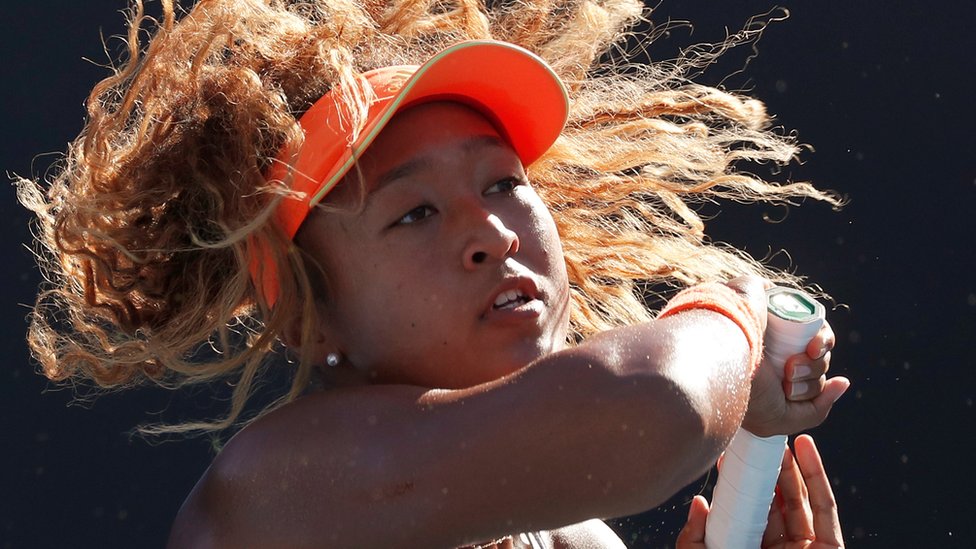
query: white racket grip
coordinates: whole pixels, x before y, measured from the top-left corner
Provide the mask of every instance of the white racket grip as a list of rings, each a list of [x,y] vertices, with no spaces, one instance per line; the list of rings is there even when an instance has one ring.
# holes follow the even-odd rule
[[[706,523],[705,546],[709,549],[758,549],[764,533],[787,440],[786,436],[759,437],[740,428],[726,450]],[[789,288],[773,288],[767,291],[768,318],[764,341],[763,367],[775,367],[781,378],[787,357],[802,352],[822,326],[825,316],[823,307],[804,293]]]
[[[769,511],[786,444],[787,436],[759,437],[743,429],[739,429],[726,449],[706,524],[705,546],[709,549],[758,549],[766,525]]]

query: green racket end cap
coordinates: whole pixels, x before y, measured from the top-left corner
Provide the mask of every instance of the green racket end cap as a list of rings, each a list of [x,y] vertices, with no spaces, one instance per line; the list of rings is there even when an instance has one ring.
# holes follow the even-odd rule
[[[792,288],[775,287],[767,291],[767,304],[769,312],[783,319],[795,322],[807,322],[823,316],[823,307],[815,300],[803,292]]]

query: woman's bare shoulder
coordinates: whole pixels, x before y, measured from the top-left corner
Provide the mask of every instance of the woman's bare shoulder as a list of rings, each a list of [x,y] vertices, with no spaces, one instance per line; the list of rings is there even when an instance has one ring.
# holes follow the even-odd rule
[[[244,428],[229,440],[186,499],[174,523],[169,545],[183,547],[204,547],[233,540],[246,531],[259,536],[272,515],[289,513],[291,518],[313,509],[317,517],[342,517],[343,508],[348,508],[351,487],[368,485],[369,471],[375,466],[380,449],[370,442],[385,439],[375,431],[382,430],[380,418],[400,414],[414,406],[424,393],[424,389],[404,386],[369,386],[319,392],[304,396],[267,414]]]
[[[306,468],[314,463],[314,471],[325,471],[339,459],[348,466],[348,451],[363,451],[366,441],[382,440],[383,419],[402,416],[414,407],[425,391],[418,387],[376,385],[316,392],[302,397],[271,412],[251,423],[230,439],[215,459],[206,476],[233,481],[249,477],[268,478],[272,471],[293,471],[297,468]]]
[[[250,463],[255,456],[272,454],[276,468],[280,463],[274,453],[280,452],[291,454],[308,442],[308,434],[357,437],[369,435],[372,427],[379,426],[379,415],[402,414],[414,408],[426,392],[424,388],[402,385],[367,385],[320,391],[308,394],[263,416],[246,427],[233,437],[217,458],[238,465],[241,458]]]

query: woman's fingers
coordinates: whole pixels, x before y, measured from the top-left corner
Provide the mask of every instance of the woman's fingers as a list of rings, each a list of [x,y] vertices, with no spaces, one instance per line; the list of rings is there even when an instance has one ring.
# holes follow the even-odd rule
[[[843,539],[835,500],[817,448],[809,435],[800,435],[794,440],[795,454],[788,449],[784,454],[780,476],[777,481],[776,496],[770,511],[768,525],[763,537],[762,547],[768,549],[790,547],[803,547],[811,549],[843,548]]]
[[[765,549],[784,547],[788,541],[793,539],[792,532],[796,530],[798,521],[796,516],[797,508],[800,508],[800,521],[804,518],[802,511],[802,505],[796,506],[797,499],[801,499],[805,494],[802,485],[802,477],[797,469],[793,456],[788,447],[784,453],[775,493],[768,517],[767,527],[762,538],[761,547]]]
[[[676,543],[676,549],[704,549],[705,531],[706,522],[709,510],[709,506],[707,501],[702,495],[698,495],[693,498],[690,507],[688,517],[686,524],[679,534]]]
[[[781,424],[786,427],[783,432],[799,432],[821,424],[826,418],[837,400],[846,392],[850,385],[850,381],[846,377],[836,376],[825,381],[819,394],[806,400],[798,399],[788,402]]]
[[[829,371],[831,359],[831,353],[829,350],[824,356],[817,359],[811,359],[805,354],[799,354],[789,357],[784,367],[784,376],[787,381],[801,381],[815,379],[824,375]]]
[[[814,531],[812,520],[812,513],[809,501],[809,495],[802,474],[791,451],[788,447],[784,454],[784,458],[780,476],[777,485],[781,507],[780,508],[784,521],[786,538],[791,541],[807,539],[813,539]]]
[[[788,400],[809,400],[820,394],[826,381],[826,374],[829,370],[831,354],[828,350],[825,355],[815,360],[810,359],[805,353],[791,356],[787,361],[784,370],[784,390]]]
[[[789,357],[784,367],[784,375],[783,386],[787,399],[795,401],[813,399],[821,393],[826,383],[826,375],[830,367],[831,352],[835,343],[835,337],[832,329],[826,321],[817,334],[810,340],[804,352]]]
[[[816,378],[784,382],[784,390],[789,401],[804,401],[811,400],[819,396],[825,388],[827,379],[824,374]]]
[[[766,529],[761,542],[761,549],[768,549],[777,548],[783,546],[786,540],[786,527],[783,515],[780,510],[782,506],[781,499],[778,490],[772,502],[768,516]]]
[[[812,360],[819,359],[834,348],[836,342],[834,333],[828,321],[824,323],[817,334],[809,341],[804,353]]]
[[[812,437],[805,435],[799,435],[795,441],[796,460],[809,496],[809,504],[812,514],[814,535],[818,545],[826,547],[843,547],[843,538],[835,499],[820,456]]]

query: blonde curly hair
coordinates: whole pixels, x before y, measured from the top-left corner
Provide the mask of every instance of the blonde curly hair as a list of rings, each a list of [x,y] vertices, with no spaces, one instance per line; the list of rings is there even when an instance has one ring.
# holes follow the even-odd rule
[[[435,52],[460,40],[492,38],[520,45],[545,58],[568,86],[571,107],[568,126],[552,148],[527,173],[556,220],[572,285],[572,340],[620,325],[651,319],[646,293],[751,272],[794,284],[793,276],[771,271],[742,252],[707,241],[703,223],[691,205],[716,198],[781,203],[809,197],[838,205],[840,199],[804,183],[771,183],[735,169],[738,162],[786,164],[799,152],[793,137],[773,132],[762,102],[688,81],[688,74],[728,47],[751,40],[762,29],[748,28],[715,49],[671,62],[639,66],[601,61],[612,48],[621,49],[631,27],[645,16],[640,0],[393,0],[202,0],[180,17],[172,0],[162,0],[162,20],[148,18],[141,0],[134,0],[128,32],[128,60],[93,89],[87,101],[88,121],[50,182],[20,180],[19,199],[37,215],[38,256],[47,277],[33,312],[27,339],[46,376],[53,380],[91,380],[101,387],[124,387],[148,380],[169,387],[235,377],[229,413],[216,420],[144,428],[151,433],[219,430],[238,423],[266,360],[290,320],[302,313],[305,336],[315,323],[314,292],[302,253],[271,220],[270,212],[286,190],[263,177],[278,151],[301,148],[303,136],[296,119],[329,89],[351,94],[358,74],[379,66],[423,62]],[[282,290],[273,308],[262,301],[249,274],[251,238],[270,243]],[[265,410],[295,399],[308,387],[315,365],[300,355],[288,391]],[[147,20],[155,30],[146,47],[139,42]]]

